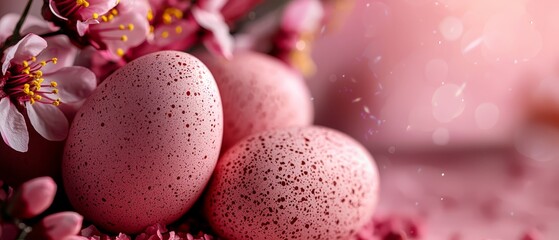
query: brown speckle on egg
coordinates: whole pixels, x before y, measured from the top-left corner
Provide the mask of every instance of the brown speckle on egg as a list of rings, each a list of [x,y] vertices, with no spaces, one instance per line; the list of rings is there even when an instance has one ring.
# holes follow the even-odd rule
[[[358,143],[344,134],[330,129],[319,127],[302,127],[268,131],[248,137],[232,147],[220,158],[206,196],[204,209],[205,214],[214,230],[222,237],[227,239],[347,239],[372,216],[377,200],[379,178],[375,163],[367,151]]]
[[[107,78],[87,101],[73,122],[64,152],[63,169],[64,186],[75,209],[96,225],[109,231],[131,233],[138,232],[155,223],[167,224],[177,219],[187,211],[201,194],[212,173],[218,158],[222,137],[222,126],[223,122],[221,102],[217,86],[210,72],[201,62],[189,54],[173,51],[164,51],[145,56],[130,62]],[[189,95],[188,91],[197,92],[196,96]],[[168,64],[178,62],[183,64]]]

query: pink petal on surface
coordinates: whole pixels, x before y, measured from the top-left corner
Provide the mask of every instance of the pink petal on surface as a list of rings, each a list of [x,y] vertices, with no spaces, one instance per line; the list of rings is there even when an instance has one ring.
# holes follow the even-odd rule
[[[47,42],[42,38],[37,35],[33,34],[27,34],[24,38],[20,40],[17,44],[5,50],[4,55],[2,67],[2,73],[5,74],[11,63],[14,62],[21,65],[22,61],[30,59],[32,57],[36,56],[47,47]]]
[[[71,103],[78,102],[85,99],[95,90],[97,82],[95,74],[93,72],[86,68],[78,66],[73,66],[71,67],[66,67],[52,73],[44,74],[43,77],[47,83],[50,81],[56,81],[58,84],[57,89],[58,87],[59,93],[58,93],[63,103]]]
[[[192,13],[194,17],[200,26],[205,29],[212,33],[211,36],[206,37],[203,39],[204,43],[212,53],[217,54],[229,59],[232,56],[233,46],[234,45],[232,36],[230,35],[228,27],[220,13],[209,12],[202,9],[197,8],[193,8]]]
[[[31,124],[38,133],[46,139],[52,141],[60,141],[64,140],[67,136],[69,128],[69,123],[65,116],[59,108],[51,104],[38,103],[32,104],[26,101],[26,107],[27,111]]]
[[[257,5],[263,1],[261,0],[230,0],[221,8],[221,12],[224,18],[227,22],[230,22],[236,20],[241,17],[245,15],[253,8]]]
[[[77,235],[79,233],[82,223],[83,217],[75,212],[61,212],[59,213],[53,214],[46,217],[42,220],[40,224],[45,236],[49,239],[56,240],[62,240],[68,237]]]
[[[8,209],[8,214],[13,217],[24,219],[27,219],[38,215],[47,209],[53,202],[56,192],[57,186],[53,179],[49,177],[40,177],[28,181],[22,184],[15,195],[15,197],[10,200],[10,206]]]
[[[0,100],[0,134],[6,144],[15,150],[21,152],[27,152],[28,149],[29,135],[25,121],[24,117],[11,102],[9,98],[5,97]]]
[[[301,33],[306,32],[313,32],[317,30],[321,22],[324,15],[324,10],[321,2],[317,0],[299,0],[290,2],[285,11],[282,20],[281,26],[284,31],[291,32]]]
[[[85,237],[92,237],[97,235],[97,236],[101,235],[100,231],[93,225],[91,225],[81,230],[80,234]]]

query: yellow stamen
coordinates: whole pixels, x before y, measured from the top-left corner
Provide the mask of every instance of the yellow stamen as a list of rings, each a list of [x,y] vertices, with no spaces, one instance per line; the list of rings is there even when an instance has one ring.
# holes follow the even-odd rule
[[[162,38],[168,38],[169,34],[167,31],[163,31],[161,35]]]
[[[124,50],[122,48],[118,48],[116,52],[117,55],[121,57],[124,56]]]
[[[42,77],[43,74],[42,71],[38,70],[36,71],[35,72],[35,77],[39,78]]]
[[[30,103],[33,104],[35,103],[35,100],[32,98],[30,98]]]
[[[53,64],[57,64],[57,60],[59,60],[55,57],[51,59],[53,63]]]
[[[24,68],[22,71],[22,73],[27,74],[31,73],[30,72],[30,68],[28,67]]]
[[[60,101],[57,100],[52,103],[54,106],[59,106],[60,105]]]
[[[28,84],[24,84],[23,91],[25,94],[29,94],[30,90],[30,85]]]
[[[58,89],[53,89],[52,92],[54,94],[58,94]]]
[[[171,15],[170,15],[166,13],[164,13],[162,17],[163,21],[165,24],[169,24],[172,23],[172,19]]]
[[[51,87],[57,87],[58,84],[56,83],[58,82],[52,81],[50,84]]]
[[[29,65],[30,64],[26,61],[23,61],[22,63],[23,67],[27,68]]]
[[[47,64],[46,61],[42,61],[39,63],[43,66],[45,66]]]
[[[149,28],[150,33],[153,33],[154,31],[154,26],[150,25],[150,30]]]
[[[40,101],[42,98],[42,96],[38,95],[34,95],[34,97],[33,98],[38,101]]]
[[[175,28],[175,32],[178,34],[182,33],[182,27],[180,26],[176,26]]]
[[[102,17],[101,15],[101,18],[103,22],[107,22],[108,20],[107,16],[103,15]]]
[[[122,24],[120,24],[119,27],[120,30],[124,30],[125,28],[126,27]]]
[[[118,15],[118,10],[116,9],[112,9],[111,12],[111,14],[116,15]]]
[[[36,57],[35,56],[31,58],[30,61],[34,62],[35,60],[36,62]]]
[[[153,12],[151,9],[149,11],[148,9],[147,15],[147,19],[148,21],[152,21],[154,17]]]
[[[108,16],[108,20],[111,21],[114,17],[114,15],[113,14],[109,14]]]
[[[97,13],[93,13],[92,17],[95,19],[99,18],[99,14]]]
[[[128,23],[128,28],[130,31],[134,30],[134,25],[130,23],[129,25]]]
[[[128,39],[129,38],[125,35],[122,35],[121,37],[121,41],[126,42]]]

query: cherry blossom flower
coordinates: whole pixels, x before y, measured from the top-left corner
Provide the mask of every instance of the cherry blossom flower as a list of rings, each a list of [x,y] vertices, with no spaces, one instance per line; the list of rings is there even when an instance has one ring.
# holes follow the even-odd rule
[[[48,49],[46,40],[34,34],[28,34],[16,44],[6,49],[2,61],[2,70],[0,80],[0,134],[7,145],[20,152],[26,152],[28,148],[29,136],[24,115],[20,113],[18,108],[25,109],[31,124],[40,135],[51,141],[60,141],[66,138],[69,126],[68,121],[63,113],[58,107],[63,102],[71,103],[80,101],[88,96],[94,89],[96,85],[95,75],[87,69],[82,67],[75,67],[55,66],[59,59],[50,55],[57,52]]]
[[[73,30],[77,31],[79,36],[83,36],[91,24],[99,24],[100,18],[116,7],[120,0],[44,0],[43,14],[46,20],[53,21],[63,27],[68,27]]]

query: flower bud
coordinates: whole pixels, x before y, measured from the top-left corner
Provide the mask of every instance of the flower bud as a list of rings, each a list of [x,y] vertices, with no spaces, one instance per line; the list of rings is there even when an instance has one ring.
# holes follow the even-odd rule
[[[56,192],[57,186],[51,177],[40,177],[28,181],[22,184],[15,194],[13,198],[9,200],[7,212],[11,217],[25,219],[33,217],[45,211],[53,202]]]

